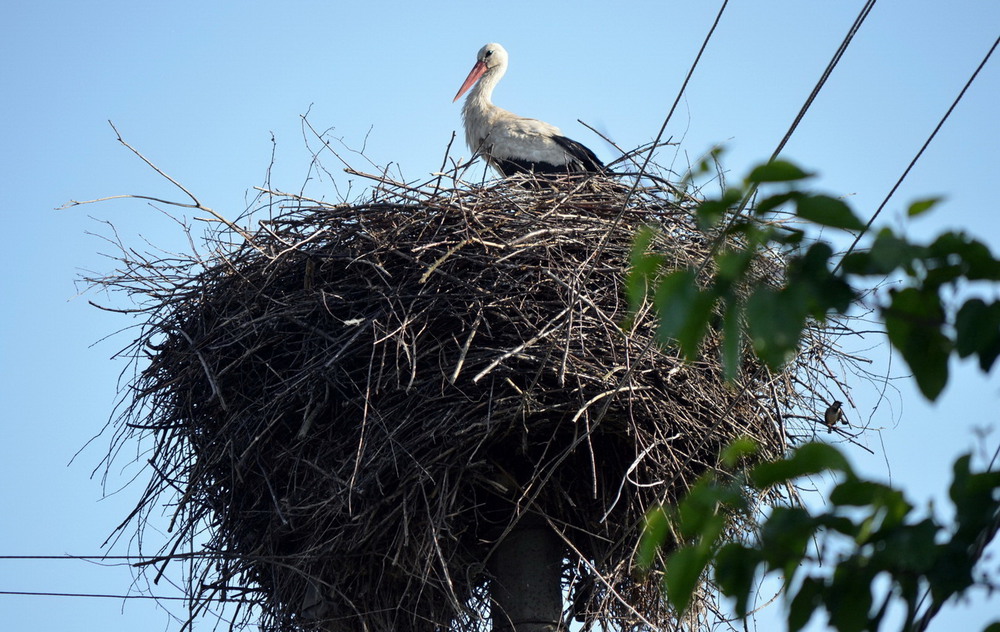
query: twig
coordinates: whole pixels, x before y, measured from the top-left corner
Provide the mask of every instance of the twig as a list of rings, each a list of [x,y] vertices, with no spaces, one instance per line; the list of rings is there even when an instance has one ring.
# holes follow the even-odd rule
[[[64,209],[80,205],[89,204],[117,199],[140,199],[185,208],[191,208],[204,211],[210,214],[218,221],[224,224],[231,230],[238,234],[249,244],[253,244],[251,236],[242,229],[212,209],[204,205],[186,188],[125,141],[111,120],[107,121],[116,134],[117,140],[151,168],[191,198],[191,204],[167,200],[150,196],[129,194],[103,197],[91,200],[81,201],[72,200],[59,208]]]

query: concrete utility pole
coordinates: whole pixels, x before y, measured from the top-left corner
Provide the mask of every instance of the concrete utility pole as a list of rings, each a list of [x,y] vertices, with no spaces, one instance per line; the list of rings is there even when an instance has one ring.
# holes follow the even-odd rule
[[[559,628],[562,612],[561,576],[563,552],[560,539],[542,519],[533,515],[525,515],[498,546],[490,563],[494,580],[491,588],[492,604],[491,612],[494,632],[556,632]]]

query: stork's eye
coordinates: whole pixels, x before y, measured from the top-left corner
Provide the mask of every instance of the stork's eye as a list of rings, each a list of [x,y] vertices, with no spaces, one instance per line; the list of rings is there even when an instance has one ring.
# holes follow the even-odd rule
[[[488,57],[492,55],[494,51],[490,50],[487,50],[485,53],[485,57]]]

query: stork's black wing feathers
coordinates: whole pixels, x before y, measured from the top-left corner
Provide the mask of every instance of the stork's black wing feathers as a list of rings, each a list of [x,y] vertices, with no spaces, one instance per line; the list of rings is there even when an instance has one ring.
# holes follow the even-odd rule
[[[554,175],[570,173],[603,173],[607,171],[602,163],[590,149],[578,142],[563,136],[551,136],[552,140],[565,150],[570,160],[564,164],[554,164],[543,161],[535,161],[512,157],[500,158],[490,155],[488,159],[505,177],[518,173],[533,173],[539,175]]]
[[[556,165],[546,162],[542,162],[513,158],[498,158],[490,157],[490,161],[505,177],[520,173],[532,173],[540,175],[566,173],[572,170],[570,166],[566,165]]]
[[[575,160],[563,168],[564,170],[575,171],[594,172],[598,173],[606,171],[604,165],[591,150],[582,144],[567,137],[561,136],[552,136],[552,140],[564,148],[569,155]]]

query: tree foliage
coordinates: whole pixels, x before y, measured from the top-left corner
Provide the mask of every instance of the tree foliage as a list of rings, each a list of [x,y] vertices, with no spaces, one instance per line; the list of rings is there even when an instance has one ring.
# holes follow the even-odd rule
[[[1000,300],[971,297],[953,307],[945,302],[971,283],[1000,281],[1000,263],[985,244],[961,232],[947,231],[928,243],[914,242],[886,227],[876,232],[868,248],[851,251],[839,259],[830,243],[821,239],[807,243],[803,229],[766,221],[779,209],[788,209],[804,223],[854,234],[866,227],[844,200],[806,190],[799,185],[812,175],[789,162],[776,161],[753,169],[740,187],[729,187],[718,196],[705,199],[696,210],[702,229],[745,242],[745,248],[716,250],[711,278],[706,284],[699,268],[662,271],[663,255],[650,251],[651,229],[639,235],[635,243],[628,285],[634,307],[650,297],[661,316],[659,335],[664,342],[675,341],[686,357],[694,359],[715,313],[722,313],[724,367],[730,377],[736,372],[745,328],[755,354],[772,369],[780,369],[796,351],[802,332],[810,321],[823,323],[830,315],[844,315],[867,293],[871,280],[896,275],[902,280],[887,292],[876,295],[876,306],[890,341],[906,361],[923,395],[934,401],[947,383],[949,357],[975,357],[983,371],[989,371],[1000,354]],[[787,256],[786,282],[779,288],[760,285],[745,293],[744,284],[756,253],[763,248],[781,248]],[[741,212],[742,201],[761,184],[770,188],[747,213]],[[909,205],[909,216],[919,216],[934,207],[941,198],[928,198]]]
[[[639,565],[647,569],[653,565],[659,550],[668,550],[664,587],[669,601],[680,613],[686,609],[707,568],[712,565],[714,580],[722,594],[734,599],[736,614],[745,618],[758,581],[765,574],[779,575],[788,604],[787,619],[790,632],[802,629],[818,610],[826,610],[830,625],[839,632],[878,631],[892,602],[902,602],[906,618],[901,630],[919,630],[944,602],[978,583],[988,585],[989,578],[976,577],[981,553],[995,534],[1000,513],[1000,471],[972,472],[969,455],[956,460],[949,495],[955,511],[954,524],[944,524],[931,517],[922,518],[900,491],[857,475],[841,452],[828,444],[810,443],[797,448],[788,458],[758,465],[744,475],[727,479],[706,475],[676,507],[663,507],[650,511],[640,545]],[[744,492],[749,487],[763,492],[775,485],[794,484],[799,478],[824,474],[837,476],[825,511],[813,512],[798,506],[775,507],[761,523],[758,536],[754,542],[728,541],[723,528],[735,513],[753,517]],[[880,576],[889,579],[889,590],[876,590],[875,579]],[[735,463],[734,453],[722,459],[731,466]],[[1000,622],[987,628],[991,632],[1000,631]]]
[[[719,249],[699,268],[663,270],[664,256],[649,249],[654,236],[650,229],[636,236],[628,285],[633,309],[651,300],[659,316],[659,337],[664,344],[675,344],[688,359],[694,359],[710,326],[721,326],[723,363],[730,378],[739,369],[746,334],[753,353],[771,369],[780,369],[796,352],[805,327],[848,312],[863,297],[868,297],[884,325],[889,343],[902,354],[922,395],[934,401],[946,387],[950,357],[975,358],[981,370],[988,373],[1000,355],[1000,300],[973,295],[976,284],[1000,282],[1000,263],[985,244],[961,232],[946,231],[927,243],[918,243],[886,227],[872,234],[866,247],[837,256],[828,240],[806,240],[806,225],[859,236],[868,228],[844,200],[805,189],[803,183],[813,175],[792,163],[775,161],[754,168],[741,184],[703,201],[696,210],[702,229],[745,248]],[[818,610],[826,610],[830,625],[840,632],[879,630],[891,603],[902,603],[906,618],[902,630],[922,630],[946,600],[979,583],[995,588],[976,568],[983,551],[1000,527],[1000,471],[973,471],[969,455],[955,461],[949,494],[956,514],[951,525],[918,514],[900,491],[857,475],[841,451],[820,442],[801,446],[782,460],[763,463],[746,472],[723,479],[719,474],[704,477],[677,506],[656,508],[648,514],[639,549],[639,566],[648,569],[665,554],[665,595],[683,613],[709,568],[721,593],[734,599],[737,615],[745,617],[758,580],[765,574],[781,575],[789,631],[801,630]],[[745,491],[750,488],[762,491],[815,475],[833,475],[837,481],[822,512],[798,506],[775,507],[761,522],[754,541],[729,541],[725,527],[735,513],[753,520]],[[761,249],[780,249],[786,258],[787,272],[781,287],[749,284],[750,265]],[[721,459],[733,468],[754,446],[740,442]],[[914,218],[932,209],[941,198],[927,198],[910,204],[907,215]],[[897,278],[890,290],[873,293],[868,287],[887,276]],[[799,225],[770,221],[778,211],[792,213]],[[874,590],[877,576],[889,579],[889,590]],[[759,187],[764,191],[748,211],[746,202]],[[999,621],[986,631],[1000,632]]]

